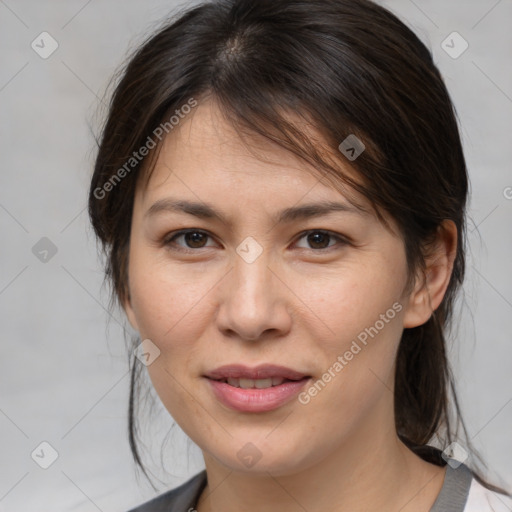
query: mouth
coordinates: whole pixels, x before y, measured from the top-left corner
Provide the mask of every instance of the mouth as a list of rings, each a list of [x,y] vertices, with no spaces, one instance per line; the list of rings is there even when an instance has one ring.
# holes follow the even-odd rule
[[[273,365],[261,365],[253,369],[240,365],[228,365],[216,369],[203,376],[207,379],[215,397],[224,405],[239,412],[266,412],[280,407],[296,396],[309,380],[311,376],[285,367]]]
[[[245,389],[267,389],[267,388],[279,386],[286,382],[296,382],[310,377],[303,377],[303,379],[289,379],[281,377],[274,377],[261,379],[239,378],[231,378],[215,379],[211,379],[220,382],[226,383],[233,387]]]

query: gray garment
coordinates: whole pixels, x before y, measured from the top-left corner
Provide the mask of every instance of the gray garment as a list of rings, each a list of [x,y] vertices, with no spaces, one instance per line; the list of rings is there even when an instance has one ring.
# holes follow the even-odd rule
[[[191,512],[195,509],[199,496],[207,484],[206,471],[203,470],[180,486],[157,497],[128,512]],[[443,486],[430,512],[463,512],[464,510],[472,480],[472,473],[466,465],[462,464],[456,468],[448,464]]]
[[[430,511],[431,512],[463,512],[467,501],[469,492],[473,477],[471,472],[467,466],[461,464],[455,468],[448,464],[443,486],[439,494]],[[458,463],[454,464],[453,458],[449,461],[456,467]]]

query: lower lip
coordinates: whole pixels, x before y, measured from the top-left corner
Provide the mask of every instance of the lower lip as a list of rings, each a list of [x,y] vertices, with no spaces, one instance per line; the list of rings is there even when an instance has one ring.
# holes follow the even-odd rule
[[[243,412],[263,412],[270,411],[282,406],[296,396],[309,380],[309,376],[297,381],[288,381],[284,382],[280,385],[262,389],[253,388],[249,389],[237,388],[226,383],[207,378],[210,384],[216,397],[226,406],[235,410]]]

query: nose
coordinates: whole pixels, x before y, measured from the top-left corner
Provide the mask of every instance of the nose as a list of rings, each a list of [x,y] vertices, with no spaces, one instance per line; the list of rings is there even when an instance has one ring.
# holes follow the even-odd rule
[[[249,263],[235,253],[233,266],[230,271],[222,281],[218,290],[220,302],[216,320],[219,329],[226,337],[235,337],[241,340],[254,341],[269,337],[278,337],[287,333],[291,327],[291,320],[288,301],[291,291],[286,287],[284,276],[280,276],[277,270],[269,266],[269,262],[264,251],[255,261]]]

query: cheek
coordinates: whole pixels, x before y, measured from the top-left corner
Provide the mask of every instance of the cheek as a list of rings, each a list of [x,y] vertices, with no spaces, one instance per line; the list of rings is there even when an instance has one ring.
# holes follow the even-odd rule
[[[369,328],[373,333],[376,322],[378,331],[386,331],[385,336],[389,336],[393,339],[399,336],[401,328],[400,311],[404,309],[402,293],[406,275],[400,261],[400,254],[396,260],[388,262],[381,258],[373,258],[363,262],[355,262],[329,278],[321,281],[312,279],[304,282],[308,285],[302,292],[311,308],[329,329],[329,349],[342,350],[361,334],[364,342],[365,334]]]
[[[321,365],[325,370],[315,388],[311,388],[310,402],[315,402],[320,414],[332,414],[332,403],[336,403],[340,411],[356,411],[360,415],[383,394],[389,393],[393,386],[395,357],[402,331],[402,320],[404,308],[401,295],[406,276],[398,253],[396,259],[389,261],[377,257],[365,266],[360,262],[344,272],[342,279],[332,279],[325,290],[309,291],[310,304],[316,305],[331,334],[317,345],[324,357]],[[310,398],[305,396],[305,402]]]
[[[208,292],[215,284],[213,273],[199,272],[181,269],[177,267],[170,268],[168,262],[162,262],[141,250],[135,252],[130,261],[130,288],[132,309],[138,325],[140,338],[150,340],[161,350],[158,358],[147,368],[156,390],[166,404],[179,404],[183,397],[183,389],[178,385],[190,378],[186,370],[190,371],[191,361],[201,361],[205,355],[201,353],[199,344],[194,342],[200,339],[206,323],[211,316]]]
[[[325,370],[300,397],[303,410],[311,420],[307,420],[321,429],[320,425],[336,425],[337,438],[348,438],[371,416],[381,419],[369,422],[377,424],[392,410],[394,371],[396,352],[400,337],[401,329],[399,313],[379,330],[382,325],[374,320],[366,327],[350,327],[352,335],[343,333],[337,338],[337,342],[326,350],[329,354],[324,365]]]
[[[187,429],[192,419],[201,414],[197,403],[191,399],[190,377],[188,373],[191,360],[200,360],[201,354],[197,352],[197,346],[193,341],[200,338],[200,330],[205,317],[204,309],[206,301],[200,301],[205,289],[199,278],[195,280],[184,279],[184,273],[164,271],[158,262],[137,266],[134,258],[134,263],[130,270],[130,287],[132,308],[138,324],[140,339],[149,339],[160,349],[160,355],[146,368],[154,389],[167,410],[176,421]]]
[[[130,261],[130,291],[132,308],[138,324],[141,336],[166,344],[169,339],[179,340],[184,338],[184,333],[195,326],[205,303],[204,298],[211,286],[206,273],[195,272],[177,267],[170,268],[168,262],[162,261],[148,255],[134,251],[134,256]]]

